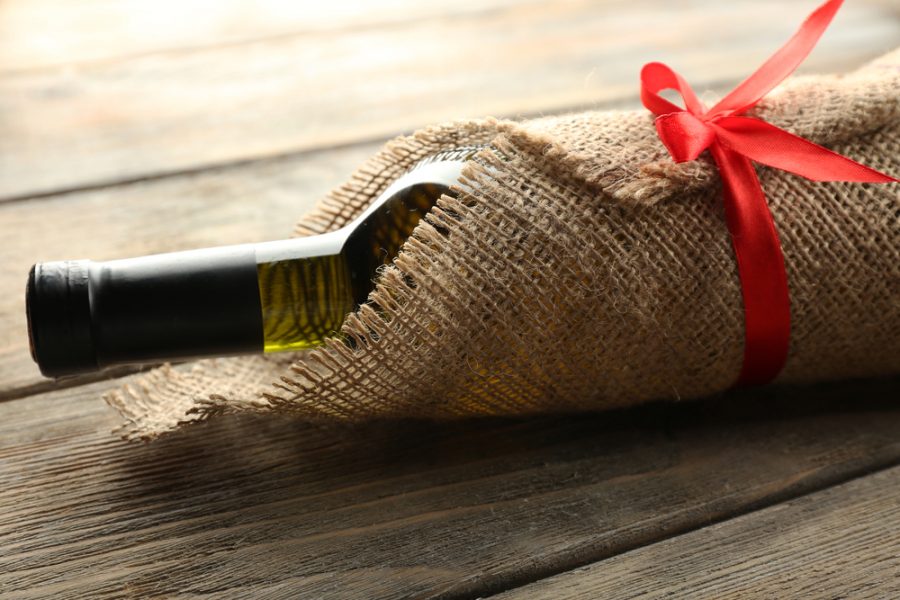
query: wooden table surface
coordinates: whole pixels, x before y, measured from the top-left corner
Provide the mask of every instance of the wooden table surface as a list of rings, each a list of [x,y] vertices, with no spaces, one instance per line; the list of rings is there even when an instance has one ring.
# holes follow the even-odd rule
[[[331,3],[225,0],[8,0],[0,4],[0,452],[0,597],[397,598],[815,597],[900,598],[900,381],[841,382],[802,388],[770,387],[700,401],[584,416],[439,424],[414,422],[381,423],[353,431],[328,431],[280,418],[225,418],[151,444],[126,443],[109,433],[118,421],[99,395],[131,374],[126,371],[56,383],[41,378],[28,355],[23,306],[26,269],[35,261],[68,258],[108,259],[171,250],[285,237],[296,218],[388,138],[432,122],[467,116],[521,117],[595,107],[637,105],[637,73],[644,62],[663,59],[701,90],[721,91],[737,82],[791,34],[815,1],[619,0],[387,0]],[[900,44],[900,6],[893,0],[849,0],[801,72],[848,70]]]

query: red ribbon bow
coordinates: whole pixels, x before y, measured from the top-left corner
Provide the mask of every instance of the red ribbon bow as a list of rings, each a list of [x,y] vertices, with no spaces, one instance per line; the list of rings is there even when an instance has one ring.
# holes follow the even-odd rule
[[[722,178],[725,213],[741,281],[745,318],[745,343],[743,365],[736,385],[763,384],[775,378],[787,360],[790,332],[790,300],[783,256],[777,232],[762,189],[751,161],[788,171],[815,181],[839,181],[885,183],[897,180],[756,118],[740,116],[795,70],[813,48],[844,0],[828,0],[810,15],[791,39],[757,70],[708,111],[684,79],[663,63],[648,63],[641,71],[641,96],[644,106],[657,115],[656,128],[660,138],[676,162],[695,160],[704,150],[709,149]],[[674,89],[685,102],[685,110],[657,95],[663,89]]]

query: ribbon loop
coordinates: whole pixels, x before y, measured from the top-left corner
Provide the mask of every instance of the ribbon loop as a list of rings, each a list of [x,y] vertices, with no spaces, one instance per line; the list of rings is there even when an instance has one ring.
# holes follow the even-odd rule
[[[726,220],[731,237],[741,283],[745,320],[744,360],[736,385],[767,383],[777,376],[787,360],[790,338],[790,299],[782,249],[771,213],[751,160],[817,181],[842,181],[884,183],[898,180],[758,119],[736,116],[750,108],[795,70],[816,44],[844,0],[828,0],[809,16],[790,40],[751,75],[708,111],[682,77],[663,63],[649,63],[641,70],[641,98],[645,107],[657,116],[655,123],[658,135],[676,163],[694,160],[709,148],[721,176]],[[677,90],[686,106],[682,108],[658,95],[664,89]]]
[[[658,95],[661,90],[670,89],[677,91],[685,102],[686,109],[697,116],[705,113],[705,108],[686,81],[668,66],[658,62],[645,64],[641,72],[641,96],[644,106],[656,115],[662,115],[685,110]]]

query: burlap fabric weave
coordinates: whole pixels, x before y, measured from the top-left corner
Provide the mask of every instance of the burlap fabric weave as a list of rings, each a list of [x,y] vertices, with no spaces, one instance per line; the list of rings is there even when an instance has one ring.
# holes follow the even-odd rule
[[[315,234],[338,228],[354,217],[397,176],[425,156],[464,145],[489,144],[465,169],[456,198],[444,197],[382,275],[369,303],[347,319],[342,333],[356,343],[334,341],[309,353],[223,359],[152,371],[106,397],[127,421],[122,430],[125,436],[149,438],[220,413],[243,411],[290,413],[311,421],[348,422],[391,417],[451,418],[606,409],[658,399],[692,399],[729,389],[740,370],[743,350],[743,320],[740,284],[722,207],[717,172],[709,160],[675,165],[656,136],[651,114],[641,111],[591,112],[520,122],[490,120],[459,122],[429,128],[393,141],[299,222],[297,235]],[[777,381],[794,382],[891,374],[900,371],[900,185],[816,183],[771,168],[758,169],[783,245],[790,287],[792,328],[789,358]],[[771,94],[751,114],[887,173],[900,174],[900,49],[849,75],[796,78]]]

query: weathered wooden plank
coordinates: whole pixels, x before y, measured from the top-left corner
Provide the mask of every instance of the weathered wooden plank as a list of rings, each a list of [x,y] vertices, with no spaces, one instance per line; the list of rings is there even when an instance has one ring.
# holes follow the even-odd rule
[[[600,3],[573,0],[518,6],[370,29],[360,28],[341,35],[312,32],[242,44],[157,54],[0,76],[0,199],[103,184],[255,157],[385,137],[430,122],[469,116],[530,114],[591,105],[635,95],[639,68],[649,60],[664,60],[679,68],[700,91],[712,83],[739,80],[785,40],[814,3],[771,0],[695,0],[685,3],[661,3],[654,0]],[[802,70],[846,71],[900,42],[900,17],[884,2],[850,2]]]
[[[0,295],[0,400],[48,389],[55,384],[41,377],[28,352],[24,298],[26,276],[31,265],[39,261],[84,258],[103,260],[193,248],[282,238],[290,235],[294,222],[331,188],[345,181],[354,168],[376,151],[377,145],[365,145],[338,150],[317,152],[225,169],[37,200],[0,204],[0,288],[6,292]]]
[[[275,418],[224,418],[197,429],[148,445],[126,444],[108,435],[116,420],[96,397],[100,384],[0,404],[0,586],[6,598],[157,597],[305,597],[346,598],[471,597],[496,592],[853,477],[900,462],[900,409],[895,402],[900,381],[827,385],[809,389],[765,389],[701,403],[647,407],[631,411],[527,421],[476,421],[447,425],[410,422],[382,423],[355,430],[327,431]],[[875,537],[879,528],[872,522],[864,529]]]
[[[497,600],[628,598],[852,598],[900,598],[900,468],[895,467],[854,481],[661,542],[501,594]]]
[[[422,0],[412,3],[402,0],[368,0],[362,2],[319,3],[276,0],[197,0],[171,1],[149,0],[82,0],[76,4],[62,0],[5,0],[0,6],[0,74],[45,68],[62,67],[87,62],[108,61],[130,56],[194,49],[227,44],[240,44],[278,36],[320,32],[340,34],[349,29],[390,27],[398,24],[484,12],[523,4],[529,0]]]

